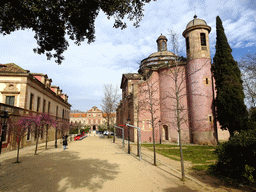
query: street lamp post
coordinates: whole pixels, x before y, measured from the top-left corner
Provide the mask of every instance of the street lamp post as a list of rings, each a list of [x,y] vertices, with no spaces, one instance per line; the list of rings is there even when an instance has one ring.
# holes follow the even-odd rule
[[[7,120],[9,117],[8,113],[6,112],[8,111],[4,111],[4,115],[1,116],[2,122],[2,131],[1,135],[0,148],[0,155],[1,153],[2,147],[2,143],[4,139],[5,134],[4,133],[4,132],[7,128]]]
[[[160,139],[160,143],[161,145],[162,135],[161,122],[161,120],[158,121],[159,125],[159,131]]]
[[[129,125],[131,121],[131,120],[128,116],[127,122],[128,136],[128,154],[130,154],[130,140],[129,129]]]

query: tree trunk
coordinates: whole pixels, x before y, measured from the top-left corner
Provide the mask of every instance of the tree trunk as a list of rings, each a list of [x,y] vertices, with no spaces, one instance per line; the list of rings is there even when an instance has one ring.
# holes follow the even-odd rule
[[[181,131],[181,124],[180,126],[181,122],[179,121],[181,121],[180,117],[181,107],[179,101],[179,95],[178,82],[177,65],[176,63],[175,74],[175,87],[176,103],[176,115],[177,125],[179,137],[180,156],[181,160],[181,168],[182,176],[182,180],[185,180],[184,161],[183,158],[182,146]]]
[[[141,155],[140,154],[139,143],[139,131],[137,129],[137,156]]]
[[[19,163],[19,155],[20,143],[20,139],[18,143],[17,155],[17,159],[16,163]]]
[[[57,148],[57,128],[56,126],[55,135],[55,148]]]
[[[33,155],[37,155],[38,142],[39,138],[39,134],[37,134],[36,146],[35,150],[35,154]],[[38,130],[38,132],[39,132],[39,131]]]
[[[108,129],[107,127],[108,131],[108,138],[110,138],[109,134],[110,130],[109,127],[109,123],[110,119],[109,118],[109,114],[108,117]]]
[[[48,124],[46,127],[46,142],[45,149],[47,149],[48,136]]]
[[[178,135],[179,133],[179,142],[180,152],[181,164],[182,178],[183,182],[185,179],[185,175],[184,166],[184,162],[182,148],[181,132],[179,129]]]
[[[152,129],[153,131],[153,141],[154,155],[154,164],[156,167],[156,156],[155,143],[155,136],[154,131],[155,133],[154,128],[154,124]]]

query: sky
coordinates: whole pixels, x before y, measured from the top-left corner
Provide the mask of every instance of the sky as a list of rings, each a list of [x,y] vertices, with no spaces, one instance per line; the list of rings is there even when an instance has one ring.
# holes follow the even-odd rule
[[[151,2],[144,7],[144,15],[139,28],[135,28],[132,22],[128,22],[128,28],[123,30],[113,28],[114,20],[112,19],[108,20],[105,14],[101,11],[96,20],[95,27],[96,41],[88,45],[86,41],[79,46],[75,45],[73,41],[69,41],[70,46],[64,53],[65,59],[60,66],[53,60],[47,60],[46,56],[35,54],[33,51],[37,46],[33,31],[29,30],[17,31],[5,36],[0,36],[0,64],[14,63],[27,70],[33,73],[40,73],[47,74],[52,80],[52,85],[59,86],[63,93],[69,95],[68,102],[72,105],[71,109],[86,111],[96,105],[100,110],[104,89],[104,84],[112,84],[119,87],[121,82],[122,74],[127,73],[137,73],[140,61],[157,51],[156,39],[162,34],[169,38],[170,30],[175,31],[179,35],[178,43],[179,41],[180,56],[186,57],[185,40],[182,33],[195,14],[197,18],[205,20],[207,24],[211,27],[211,32],[209,36],[210,41],[211,57],[213,58],[215,53],[216,35],[216,16],[220,17],[222,21],[228,41],[233,51],[232,53],[235,60],[238,61],[244,56],[249,53],[251,54],[256,53],[256,0],[158,0]],[[167,43],[168,51],[172,51],[172,46],[169,39]]]

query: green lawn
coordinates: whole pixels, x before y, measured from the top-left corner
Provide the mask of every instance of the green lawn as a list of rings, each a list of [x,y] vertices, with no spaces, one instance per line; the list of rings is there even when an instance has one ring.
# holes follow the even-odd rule
[[[205,170],[209,167],[208,166],[212,164],[217,160],[217,156],[213,153],[216,147],[217,146],[209,146],[189,145],[183,145],[183,156],[185,161],[191,161],[193,165],[193,169],[201,170]],[[180,152],[179,147],[178,145],[174,145],[156,144],[156,152],[170,158],[174,160],[180,160]],[[153,145],[151,144],[142,144],[142,146],[147,148],[151,150],[153,150]]]

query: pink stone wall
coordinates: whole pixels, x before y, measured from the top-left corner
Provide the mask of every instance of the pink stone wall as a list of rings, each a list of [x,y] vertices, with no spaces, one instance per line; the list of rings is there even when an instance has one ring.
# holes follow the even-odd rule
[[[140,111],[138,119],[139,119],[139,126],[141,129],[142,142],[146,141],[148,142],[152,142],[153,140],[152,132],[151,113],[150,106],[152,105],[153,116],[155,128],[155,133],[156,133],[159,126],[158,127],[158,122],[160,118],[160,106],[159,83],[159,79],[158,72],[157,71],[153,71],[153,72],[149,79],[148,79],[144,82],[140,83],[138,86],[138,101],[140,104]],[[151,94],[152,98],[153,99],[149,99],[149,93]],[[157,139],[157,133],[156,136],[155,134],[156,142],[159,137]]]
[[[178,138],[177,117],[176,115],[177,103],[175,85],[175,75],[177,78],[177,93],[179,101],[179,108],[181,109],[180,114],[180,121],[182,137],[183,142],[188,143],[190,142],[189,132],[188,119],[187,103],[186,90],[186,75],[185,66],[178,66],[175,73],[175,67],[171,68],[167,68],[160,70],[159,74],[160,78],[160,92],[161,120],[161,124],[168,126],[168,139],[172,142],[177,142]],[[162,139],[165,140],[167,139],[165,135],[165,131],[163,128],[162,133]]]
[[[212,106],[213,96],[212,91],[211,68],[211,59],[205,58],[195,59],[189,61],[187,67],[187,77],[188,105],[189,109],[190,125],[192,133],[192,137],[193,143],[215,143],[214,134],[213,136],[214,131],[212,110]]]

